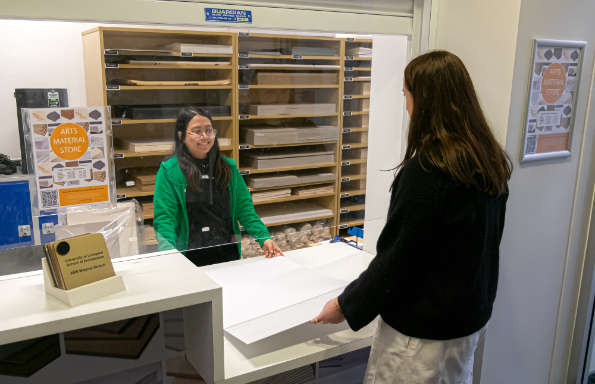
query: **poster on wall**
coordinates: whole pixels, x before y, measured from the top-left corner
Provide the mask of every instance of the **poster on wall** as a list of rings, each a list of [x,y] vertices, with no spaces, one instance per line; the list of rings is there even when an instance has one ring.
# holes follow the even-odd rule
[[[521,161],[524,162],[554,158],[567,157],[571,155],[571,143],[582,63],[586,42],[574,41],[535,39],[530,79],[530,86],[527,116],[524,131],[524,136]]]
[[[113,190],[113,163],[111,151],[112,143],[109,107],[72,107],[70,108],[55,108],[23,109],[23,118],[28,128],[28,162],[34,174],[37,187],[37,205],[41,213],[74,205],[108,203],[115,201]]]

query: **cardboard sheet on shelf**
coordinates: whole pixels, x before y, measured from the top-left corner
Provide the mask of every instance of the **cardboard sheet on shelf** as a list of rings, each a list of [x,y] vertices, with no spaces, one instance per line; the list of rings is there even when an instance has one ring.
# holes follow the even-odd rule
[[[249,110],[250,114],[263,116],[278,115],[307,114],[329,114],[336,113],[338,105],[329,103],[323,103],[311,104],[301,103],[299,104],[266,104],[250,105]]]
[[[284,150],[268,151],[250,153],[245,156],[249,161],[250,165],[254,168],[259,169],[267,169],[285,167],[291,167],[333,163],[335,160],[334,152],[330,150],[302,149],[288,149]]]
[[[225,331],[244,343],[249,344],[259,341],[306,323],[318,314],[325,302],[339,294],[350,281],[358,276],[367,266],[373,256],[343,243],[328,244],[287,252],[285,256],[271,259],[257,258],[238,263],[213,265],[204,271],[223,288],[223,319]]]
[[[172,139],[160,138],[131,138],[127,139],[120,139],[122,146],[128,150],[128,151],[137,153],[140,152],[163,151],[173,151],[175,143]]]
[[[242,133],[246,143],[254,145],[268,145],[291,144],[337,140],[338,136],[338,128],[335,126],[328,125],[326,126],[302,127],[281,127],[277,128],[265,127],[252,127],[244,129]]]
[[[323,216],[329,216],[333,214],[332,210],[324,207],[312,202],[306,201],[298,201],[294,202],[290,202],[277,205],[269,205],[256,207],[256,211],[262,221],[266,225],[272,225],[283,222],[295,220],[300,220],[311,219]]]

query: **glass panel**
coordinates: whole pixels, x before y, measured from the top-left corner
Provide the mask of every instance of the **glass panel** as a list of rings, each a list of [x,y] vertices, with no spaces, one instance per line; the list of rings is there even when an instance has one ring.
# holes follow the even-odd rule
[[[330,240],[337,235],[353,237],[360,247],[362,232],[349,229],[364,226],[365,204],[372,40],[277,33],[231,33],[215,29],[102,26],[88,23],[2,20],[0,24],[5,31],[28,30],[15,44],[23,70],[15,74],[14,84],[5,85],[6,92],[16,94],[24,165],[31,174],[0,180],[1,194],[15,194],[18,204],[2,212],[5,239],[0,244],[0,273],[4,275],[40,270],[44,244],[88,233],[102,233],[112,259],[150,254],[156,251],[181,251],[197,265],[298,249]],[[48,49],[39,41],[52,32],[67,44],[63,53]],[[40,77],[28,67],[41,54],[45,75]],[[107,190],[104,200],[89,197],[92,190],[101,186]],[[42,78],[52,79],[59,88],[39,88]],[[85,141],[86,148],[75,145],[78,139]],[[276,245],[261,246],[270,238]]]

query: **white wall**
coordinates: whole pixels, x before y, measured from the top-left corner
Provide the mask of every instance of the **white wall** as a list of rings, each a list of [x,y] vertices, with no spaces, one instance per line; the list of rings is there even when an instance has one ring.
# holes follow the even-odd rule
[[[440,0],[436,36],[437,47],[448,49],[459,55],[468,66],[477,88],[482,104],[499,140],[506,143],[506,148],[513,160],[515,168],[511,182],[505,230],[502,242],[499,289],[485,347],[481,383],[505,383],[564,383],[577,294],[577,289],[584,248],[587,204],[591,189],[587,177],[591,163],[590,154],[594,136],[584,130],[587,99],[593,65],[592,46],[595,42],[595,26],[592,21],[595,3],[576,0],[562,2],[551,0],[510,0],[499,2],[460,0]],[[527,93],[532,41],[536,37],[589,41],[580,89],[571,158],[519,166],[519,156]],[[581,144],[585,141],[585,154],[581,157]],[[586,167],[578,168],[582,160]]]
[[[430,48],[446,49],[458,55],[464,62],[471,75],[486,116],[499,142],[505,144],[509,109],[517,31],[520,0],[504,0],[500,1],[480,0],[438,0],[438,15],[432,16],[432,23],[436,30],[431,32],[435,36],[435,46]]]
[[[511,181],[507,220],[501,251],[502,256],[500,288],[491,329],[486,348],[484,373],[487,383],[502,382],[502,372],[514,374],[515,382],[532,383],[561,383],[564,379],[577,292],[577,287],[585,240],[585,222],[590,195],[584,187],[584,178],[579,170],[582,161],[586,169],[591,167],[592,132],[585,133],[585,121],[593,64],[593,46],[595,42],[595,28],[592,17],[595,13],[595,3],[578,0],[557,1],[551,0],[523,0],[520,17],[507,138],[507,149],[515,161],[515,170]],[[572,157],[568,159],[538,163],[522,166],[518,164],[528,85],[532,47],[532,39],[536,37],[588,41],[581,81],[572,142]],[[581,159],[581,146],[586,145],[585,157]]]
[[[0,115],[2,119],[0,147],[0,152],[8,155],[12,158],[20,158],[20,151],[15,97],[13,96],[15,88],[68,88],[69,105],[85,105],[85,93],[81,31],[91,28],[90,24],[58,22],[43,22],[8,20],[0,20],[0,35],[2,50],[2,60],[0,60]]]
[[[401,143],[404,108],[404,98],[402,94],[403,71],[407,63],[408,39],[404,36],[375,36],[373,42],[373,59],[370,110],[370,124],[368,138],[368,156],[367,169],[365,225],[364,249],[373,254],[376,254],[376,242],[385,223],[390,199],[389,189],[394,178],[394,171],[385,171],[395,167],[402,159]]]

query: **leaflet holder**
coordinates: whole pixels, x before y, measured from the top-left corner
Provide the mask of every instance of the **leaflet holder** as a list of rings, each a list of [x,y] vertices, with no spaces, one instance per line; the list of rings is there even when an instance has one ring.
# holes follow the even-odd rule
[[[46,258],[42,258],[42,266],[44,278],[44,287],[46,294],[52,296],[70,306],[75,306],[93,301],[100,298],[126,290],[123,278],[117,274],[111,277],[68,290],[59,289],[54,285],[53,281]]]

